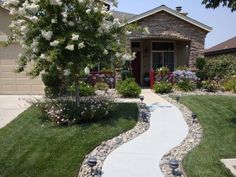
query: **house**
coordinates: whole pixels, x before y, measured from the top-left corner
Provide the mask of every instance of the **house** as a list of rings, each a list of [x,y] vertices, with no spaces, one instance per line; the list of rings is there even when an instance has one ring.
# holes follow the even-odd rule
[[[11,21],[11,16],[9,15],[9,11],[4,8],[0,7],[0,95],[3,94],[20,94],[24,95],[33,94],[44,94],[44,85],[42,82],[40,77],[38,77],[34,79],[30,78],[31,77],[27,75],[27,72],[17,73],[15,72],[17,65],[17,59],[22,50],[19,44],[13,44],[7,47],[4,46],[4,44],[7,40],[7,36],[10,32],[9,28],[7,27],[10,25]],[[103,0],[104,5],[109,9],[110,7],[110,2],[105,0]],[[0,5],[1,5],[1,0],[0,1]]]
[[[188,14],[181,11],[181,7],[177,7],[176,10],[169,8],[164,5],[156,8],[138,15],[124,13],[122,17],[122,12],[115,12],[114,15],[119,18],[126,19],[129,24],[135,23],[139,25],[144,28],[148,28],[150,33],[145,33],[135,32],[129,35],[129,42],[127,47],[131,47],[132,51],[136,52],[136,59],[132,61],[132,65],[133,73],[137,82],[141,85],[145,84],[144,83],[144,76],[148,75],[151,69],[155,70],[160,67],[165,66],[169,67],[172,72],[176,67],[185,65],[190,67],[191,69],[195,68],[196,59],[204,54],[205,42],[206,35],[212,30],[212,28],[191,18],[186,15]]]
[[[29,76],[27,76],[26,72],[18,73],[15,72],[16,66],[16,61],[20,52],[22,50],[19,44],[13,44],[7,47],[4,47],[4,43],[6,42],[7,38],[7,34],[11,33],[10,32],[8,26],[10,25],[11,21],[11,16],[9,15],[9,11],[1,7],[0,8],[0,94],[24,94],[22,95],[29,94],[43,94],[44,87],[42,82],[40,78],[31,79]]]
[[[213,57],[221,55],[232,55],[236,56],[236,36],[232,38],[221,43],[206,50],[205,51],[204,55],[206,56],[204,57]]]
[[[129,35],[129,41],[128,45],[136,55],[136,59],[132,61],[133,74],[140,85],[143,85],[144,81],[144,75],[147,75],[152,68],[155,70],[162,66],[168,66],[173,71],[176,67],[184,65],[194,68],[195,64],[196,58],[203,55],[204,49],[205,38],[208,32],[212,30],[209,26],[203,24],[187,16],[187,13],[183,13],[179,6],[175,11],[163,5],[161,6],[146,12],[138,15],[114,11],[114,17],[125,19],[129,24],[136,23],[144,28],[148,28],[150,33],[146,33],[134,32]],[[0,7],[0,84],[0,94],[42,94],[44,89],[41,78],[31,79],[24,73],[17,74],[14,71],[16,67],[16,59],[21,50],[20,46],[18,44],[14,44],[5,48],[3,46],[3,42],[5,42],[9,31],[8,27],[10,23],[11,18],[7,10]]]

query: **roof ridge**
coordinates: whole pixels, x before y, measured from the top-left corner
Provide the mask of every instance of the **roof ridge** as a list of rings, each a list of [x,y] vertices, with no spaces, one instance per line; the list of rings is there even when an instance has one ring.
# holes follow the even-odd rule
[[[160,5],[162,6],[157,7],[142,13],[129,19],[128,22],[128,23],[132,23],[139,20],[151,15],[152,15],[158,12],[163,11],[164,11],[173,15],[194,25],[199,27],[200,28],[201,28],[209,32],[213,29],[212,28],[192,18],[179,13],[172,9],[164,5]]]
[[[130,15],[135,15],[136,17],[137,14],[127,12],[115,10],[111,11],[114,12],[124,13]]]

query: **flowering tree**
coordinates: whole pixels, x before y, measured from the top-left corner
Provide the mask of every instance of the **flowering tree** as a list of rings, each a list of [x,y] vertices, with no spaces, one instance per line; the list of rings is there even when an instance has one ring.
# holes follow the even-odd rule
[[[19,63],[18,70],[23,71],[28,63],[33,62],[33,67],[30,73],[33,76],[37,76],[42,72],[49,72],[51,67],[56,68],[64,77],[68,77],[73,80],[74,83],[78,85],[79,74],[81,70],[89,64],[101,61],[109,61],[112,55],[117,59],[122,58],[130,58],[131,54],[122,47],[123,46],[120,41],[120,37],[129,34],[127,27],[123,25],[118,19],[113,17],[111,12],[103,3],[92,0],[10,0],[6,0],[3,5],[5,7],[10,10],[10,13],[14,18],[10,26],[12,34],[9,38],[11,43],[13,41],[18,41],[21,45],[23,49],[23,53],[19,57]],[[112,5],[117,5],[117,3],[113,0]]]

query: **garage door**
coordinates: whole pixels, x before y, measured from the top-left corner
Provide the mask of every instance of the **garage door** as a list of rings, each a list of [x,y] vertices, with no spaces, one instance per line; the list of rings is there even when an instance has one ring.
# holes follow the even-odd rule
[[[17,65],[16,64],[16,59],[21,50],[20,46],[16,44],[10,46],[4,49],[1,45],[0,48],[0,94],[43,94],[43,86],[42,82],[40,78],[32,79],[23,72],[24,73],[16,73],[15,70]]]

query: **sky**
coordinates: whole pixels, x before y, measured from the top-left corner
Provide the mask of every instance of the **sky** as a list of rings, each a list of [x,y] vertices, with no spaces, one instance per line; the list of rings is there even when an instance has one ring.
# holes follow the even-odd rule
[[[130,13],[139,14],[157,7],[161,5],[165,5],[173,9],[178,6],[182,6],[183,12],[188,12],[189,14],[188,16],[213,28],[213,29],[207,36],[205,45],[206,49],[216,45],[226,40],[236,36],[236,12],[231,12],[230,8],[224,7],[220,7],[216,9],[206,9],[204,5],[201,4],[202,0],[119,0],[118,8],[116,10]]]

